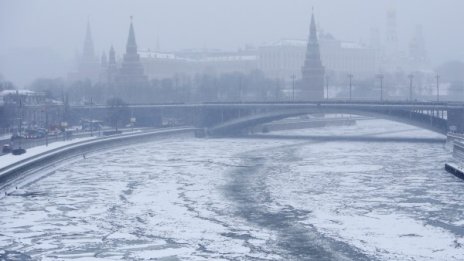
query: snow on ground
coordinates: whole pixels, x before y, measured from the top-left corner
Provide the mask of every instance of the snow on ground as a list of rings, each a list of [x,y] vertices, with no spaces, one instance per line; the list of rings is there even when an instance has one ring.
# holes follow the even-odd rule
[[[45,152],[72,144],[92,139],[94,139],[97,137],[86,137],[84,138],[74,138],[70,140],[64,141],[58,141],[48,144],[48,146],[43,145],[27,149],[26,153],[21,155],[19,155],[7,154],[0,157],[0,168],[6,167],[9,165],[16,163],[20,161],[37,155]]]
[[[195,260],[345,260],[464,260],[462,219],[464,208],[462,182],[441,169],[449,154],[439,143],[403,142],[399,143],[307,141],[284,139],[209,139],[171,138],[95,154],[61,168],[51,175],[0,200],[0,249],[26,254],[35,259],[112,260],[128,259]],[[434,138],[442,136],[403,125],[377,120],[359,122],[357,126],[350,126],[280,132],[280,135],[354,135],[391,136],[413,137],[417,136]]]
[[[0,140],[6,140],[11,138],[12,134],[10,133],[6,134],[0,134]]]

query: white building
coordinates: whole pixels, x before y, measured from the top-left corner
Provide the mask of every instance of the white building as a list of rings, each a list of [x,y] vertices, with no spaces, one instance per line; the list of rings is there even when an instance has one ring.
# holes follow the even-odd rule
[[[319,34],[320,49],[322,62],[328,74],[345,75],[350,73],[354,75],[358,78],[367,78],[372,77],[378,72],[379,66],[379,60],[376,50],[358,43],[348,42],[344,42],[337,40],[328,34]],[[301,76],[301,68],[304,62],[307,42],[303,40],[282,40],[265,46],[262,46],[259,50],[259,67],[268,77],[289,80],[294,74],[298,80]]]
[[[237,72],[246,73],[258,69],[258,58],[255,51],[247,51],[229,52],[205,50],[192,50],[172,53],[162,52],[158,52],[147,50],[138,51],[146,74],[151,79],[171,78],[177,75],[192,75],[205,73],[212,74],[219,74]]]

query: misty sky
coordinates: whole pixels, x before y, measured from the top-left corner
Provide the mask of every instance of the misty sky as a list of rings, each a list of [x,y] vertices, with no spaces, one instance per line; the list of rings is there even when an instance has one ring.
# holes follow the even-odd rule
[[[369,32],[374,26],[384,33],[386,25],[386,10],[394,0],[134,0],[0,0],[0,74],[20,85],[26,84],[36,77],[65,77],[67,72],[72,69],[73,60],[76,52],[82,49],[87,18],[90,19],[96,51],[99,56],[113,44],[120,56],[126,41],[129,23],[129,16],[133,15],[138,47],[155,49],[159,38],[160,47],[165,51],[192,48],[215,48],[229,50],[234,50],[247,44],[256,46],[281,39],[303,39],[307,37],[311,10],[313,5],[319,25],[327,32],[342,40],[368,42],[370,38]],[[437,64],[454,59],[464,60],[464,30],[460,29],[464,21],[464,0],[407,0],[394,2],[398,15],[398,32],[401,48],[406,49],[416,25],[421,24],[424,30],[428,52],[433,64]]]

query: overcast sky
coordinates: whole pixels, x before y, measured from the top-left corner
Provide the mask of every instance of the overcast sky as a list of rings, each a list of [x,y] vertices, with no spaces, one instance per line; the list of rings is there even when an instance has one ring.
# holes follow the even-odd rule
[[[71,69],[75,52],[82,49],[87,19],[90,19],[96,51],[99,55],[113,44],[120,55],[123,50],[127,36],[130,15],[134,15],[134,24],[139,48],[156,48],[158,38],[162,49],[167,51],[191,48],[215,48],[229,50],[234,50],[247,44],[256,46],[281,39],[303,39],[307,37],[312,6],[314,6],[319,26],[340,40],[368,42],[370,29],[375,26],[384,34],[386,25],[386,11],[391,4],[396,7],[398,18],[398,33],[401,47],[406,50],[416,25],[422,25],[430,58],[435,65],[451,59],[464,60],[464,10],[464,0],[404,0],[400,1],[386,0],[97,0],[0,0],[0,73],[3,77],[22,85],[39,76],[52,77],[64,76]]]

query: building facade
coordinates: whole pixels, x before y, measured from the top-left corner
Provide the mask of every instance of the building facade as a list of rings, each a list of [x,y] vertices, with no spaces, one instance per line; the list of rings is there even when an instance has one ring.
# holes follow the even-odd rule
[[[0,126],[4,128],[25,128],[34,128],[38,127],[47,128],[51,126],[58,125],[63,121],[63,114],[64,106],[62,102],[50,99],[46,97],[45,93],[31,91],[29,90],[6,90],[1,92],[0,93],[0,109],[1,113]]]
[[[156,79],[171,78],[177,75],[183,75],[192,76],[198,74],[220,74],[237,72],[246,73],[258,69],[258,58],[256,49],[248,49],[235,52],[230,52],[215,50],[188,50],[176,52],[164,52],[145,50],[139,52],[144,67],[147,75],[151,79]]]

